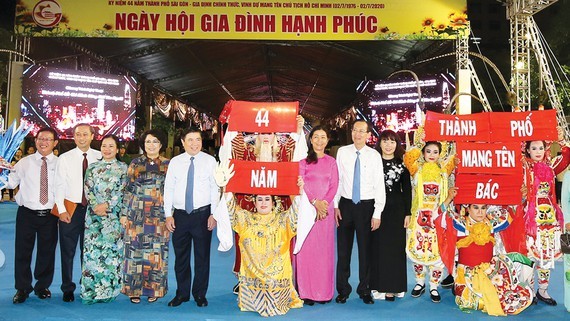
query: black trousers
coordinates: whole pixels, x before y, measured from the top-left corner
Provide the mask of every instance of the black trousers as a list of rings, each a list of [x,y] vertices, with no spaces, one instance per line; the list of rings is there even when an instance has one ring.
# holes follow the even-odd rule
[[[205,297],[209,283],[210,263],[210,252],[212,232],[207,230],[207,221],[211,213],[210,205],[195,210],[190,214],[183,210],[175,210],[173,215],[176,228],[172,235],[172,242],[175,254],[175,271],[177,283],[177,288],[176,295],[182,298],[190,298],[190,288],[194,298]],[[194,247],[194,277],[191,281],[192,274],[191,261],[190,257],[193,243]]]
[[[36,211],[20,206],[17,212],[15,235],[15,289],[30,292],[49,288],[53,280],[55,260],[55,251],[57,244],[58,231],[57,226],[58,218],[48,213],[43,216],[38,216]],[[31,267],[32,255],[36,241],[37,235],[37,249],[34,273],[34,278],[38,281],[32,288],[32,276]]]
[[[359,268],[359,283],[357,288],[357,292],[360,296],[370,294],[369,281],[369,252],[371,237],[371,221],[374,210],[374,200],[365,200],[355,205],[351,200],[341,198],[339,202],[339,208],[342,218],[337,229],[337,262],[336,283],[337,291],[339,294],[348,296],[351,292],[352,288],[348,281],[350,276],[350,264],[355,231],[357,239]]]
[[[84,237],[85,221],[86,207],[78,204],[73,215],[70,223],[59,222],[59,227],[60,250],[61,258],[61,263],[62,281],[61,290],[64,292],[72,292],[76,290],[76,285],[73,281],[73,266],[78,240],[80,244],[81,261],[83,259]]]

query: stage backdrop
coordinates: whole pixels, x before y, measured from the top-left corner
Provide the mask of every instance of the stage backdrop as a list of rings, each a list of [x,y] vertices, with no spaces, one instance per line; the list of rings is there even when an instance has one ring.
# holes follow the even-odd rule
[[[450,39],[469,36],[466,0],[390,0],[376,1],[366,0],[350,1],[328,0],[284,1],[201,1],[95,0],[89,1],[67,0],[19,0],[16,10],[15,31],[17,35],[55,37],[107,37],[142,38],[273,40],[393,40]]]

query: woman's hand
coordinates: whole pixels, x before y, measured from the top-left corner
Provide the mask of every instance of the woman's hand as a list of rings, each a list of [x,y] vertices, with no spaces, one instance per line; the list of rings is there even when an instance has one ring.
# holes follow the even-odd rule
[[[125,228],[127,223],[127,217],[121,217],[120,219],[120,223],[123,228]]]
[[[101,217],[107,216],[108,205],[105,201],[104,203],[98,204],[93,207],[93,212],[99,216],[103,216]]]
[[[317,212],[317,219],[320,220],[325,219],[328,214],[328,207],[329,203],[325,200],[315,200],[314,207],[316,208]]]

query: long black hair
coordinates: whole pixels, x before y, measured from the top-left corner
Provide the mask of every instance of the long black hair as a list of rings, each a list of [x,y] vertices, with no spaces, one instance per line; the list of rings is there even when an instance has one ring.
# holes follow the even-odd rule
[[[314,150],[311,140],[313,136],[316,131],[320,130],[324,131],[327,137],[327,139],[330,139],[330,134],[328,130],[323,126],[322,125],[318,125],[314,127],[313,128],[310,133],[308,139],[308,154],[306,158],[306,160],[307,164],[316,163],[318,162],[318,157],[315,151]]]

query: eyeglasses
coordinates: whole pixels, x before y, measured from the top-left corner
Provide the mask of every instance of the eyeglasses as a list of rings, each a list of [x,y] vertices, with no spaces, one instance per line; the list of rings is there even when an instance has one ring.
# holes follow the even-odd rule
[[[158,140],[151,140],[153,141],[148,140],[143,143],[148,144],[160,144],[160,141]]]
[[[37,138],[35,139],[41,142],[51,142],[55,140],[51,138],[50,138]]]
[[[353,128],[352,132],[356,133],[365,134],[369,131],[365,130],[354,130]]]

